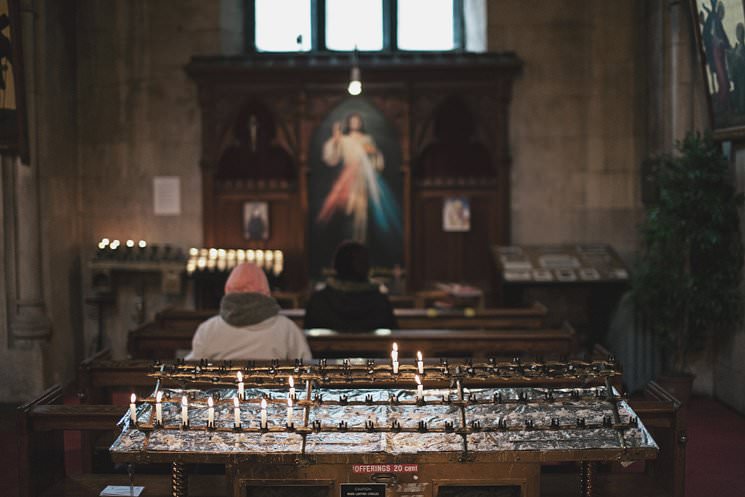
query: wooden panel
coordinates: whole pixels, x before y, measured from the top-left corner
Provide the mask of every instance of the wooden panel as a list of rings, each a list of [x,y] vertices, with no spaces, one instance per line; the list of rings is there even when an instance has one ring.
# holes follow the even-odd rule
[[[486,290],[486,302],[492,301],[494,271],[490,250],[490,245],[501,238],[500,228],[503,224],[504,214],[497,190],[490,191],[476,190],[456,190],[420,189],[414,193],[414,210],[413,223],[414,227],[413,250],[416,255],[417,264],[412,267],[412,285],[417,288],[424,288],[440,281],[466,282]],[[451,196],[465,196],[469,198],[471,209],[471,229],[467,232],[444,232],[442,224],[442,213],[444,199]]]
[[[402,206],[405,267],[411,276],[408,289],[420,289],[429,281],[441,279],[472,282],[490,291],[488,246],[509,241],[509,188],[508,113],[513,79],[520,72],[521,62],[514,54],[417,53],[383,54],[358,54],[365,79],[365,98],[374,104],[396,128],[401,140]],[[304,55],[262,54],[244,58],[194,57],[186,70],[197,83],[202,114],[203,228],[205,246],[245,247],[240,228],[242,201],[267,199],[270,203],[270,241],[259,243],[285,251],[288,290],[307,288],[308,280],[307,240],[309,151],[312,134],[330,110],[349,95],[345,93],[350,61],[345,54],[320,54]],[[462,97],[472,111],[478,140],[488,148],[496,173],[495,182],[472,200],[473,228],[470,233],[441,236],[439,200],[412,194],[411,167],[419,152],[431,141],[433,112],[438,103],[453,95]],[[276,124],[276,144],[290,153],[296,169],[296,176],[290,179],[285,199],[271,198],[267,188],[254,185],[240,194],[226,194],[214,179],[221,154],[231,142],[234,124],[242,108],[252,102],[272,113]],[[441,254],[430,254],[435,245]],[[463,194],[463,188],[458,188],[456,194]]]

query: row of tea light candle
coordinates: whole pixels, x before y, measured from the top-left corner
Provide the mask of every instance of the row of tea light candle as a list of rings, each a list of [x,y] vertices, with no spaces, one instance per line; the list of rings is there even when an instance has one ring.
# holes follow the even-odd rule
[[[217,249],[215,248],[205,249],[190,248],[189,253],[189,258],[187,262],[187,273],[191,274],[197,270],[216,270],[223,271],[232,269],[235,266],[244,262],[254,263],[267,271],[272,271],[275,275],[279,275],[284,270],[284,255],[281,250],[243,249]]]
[[[233,397],[234,411],[234,425],[236,429],[241,427],[240,400],[245,400],[245,385],[242,372],[238,371],[236,376],[237,384],[237,395]],[[288,383],[289,388],[287,400],[287,427],[293,427],[293,405],[296,395],[293,376],[288,376]],[[423,385],[420,376],[424,374],[424,370],[422,353],[417,351],[417,374],[415,374],[415,381],[417,386],[416,401],[423,401],[424,397]],[[162,409],[162,391],[157,391],[155,401],[155,425],[163,426]],[[184,395],[181,400],[181,426],[189,426],[188,409],[188,398]],[[211,395],[208,399],[208,417],[207,424],[208,428],[214,428],[215,422],[214,400]],[[393,374],[399,374],[398,345],[394,341],[391,354]],[[260,429],[267,429],[267,399],[261,399],[260,424]],[[133,425],[137,425],[136,395],[132,392],[130,406],[130,420]]]
[[[162,403],[162,391],[156,392],[155,411],[155,426],[163,426]],[[188,397],[184,395],[181,399],[181,425],[185,427],[189,425],[189,421],[188,408],[189,408]],[[208,411],[207,428],[215,428],[215,418],[214,401],[212,395],[208,399]],[[238,395],[233,398],[234,410],[234,428],[238,429],[241,425],[240,404]],[[268,425],[267,414],[267,403],[266,399],[261,399],[260,424],[260,429],[267,429]],[[136,395],[133,393],[130,400],[130,420],[133,425],[137,425]],[[293,426],[293,397],[288,397],[287,402],[287,427]]]

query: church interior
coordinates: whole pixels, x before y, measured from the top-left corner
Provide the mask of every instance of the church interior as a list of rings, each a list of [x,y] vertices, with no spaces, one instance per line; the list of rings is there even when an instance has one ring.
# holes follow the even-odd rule
[[[745,495],[741,450],[745,439],[745,361],[745,320],[743,210],[745,191],[745,1],[737,0],[0,0],[0,441],[0,494],[14,496],[362,496],[415,497],[664,496]]]

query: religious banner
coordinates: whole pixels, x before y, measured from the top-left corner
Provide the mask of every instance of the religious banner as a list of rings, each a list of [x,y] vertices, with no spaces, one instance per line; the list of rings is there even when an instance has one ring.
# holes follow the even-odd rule
[[[28,157],[27,134],[25,116],[25,106],[21,44],[19,8],[18,0],[0,0],[0,151],[15,153],[19,154],[23,162],[28,163]]]
[[[401,201],[402,192],[401,165],[401,148],[397,133],[381,112],[364,99],[352,98],[344,101],[327,115],[313,135],[310,145],[309,159],[311,174],[309,181],[310,273],[312,278],[322,277],[323,269],[332,267],[334,249],[343,240],[356,240],[369,248],[371,266],[388,268],[402,264],[403,252]]]
[[[717,135],[724,138],[741,135],[745,132],[745,2],[741,0],[691,0],[694,27],[700,50],[711,115],[711,124]]]

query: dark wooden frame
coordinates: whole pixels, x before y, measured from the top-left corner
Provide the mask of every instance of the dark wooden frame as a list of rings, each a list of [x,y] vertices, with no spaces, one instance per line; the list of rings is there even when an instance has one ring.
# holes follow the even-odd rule
[[[21,22],[20,15],[20,0],[6,0],[8,7],[9,27],[12,46],[14,89],[16,99],[15,126],[11,131],[0,128],[0,151],[16,153],[20,156],[22,162],[28,164],[29,160],[28,131],[27,127],[24,67],[23,60]]]
[[[738,115],[742,117],[742,124],[730,126],[717,126],[715,116],[716,113],[710,87],[707,71],[706,55],[699,23],[697,0],[688,0],[690,17],[689,16],[690,27],[694,34],[699,60],[700,73],[703,79],[706,95],[707,105],[709,116],[709,124],[713,132],[716,139],[721,140],[740,139],[745,138],[745,111]],[[745,24],[745,4],[743,4],[743,21]]]

